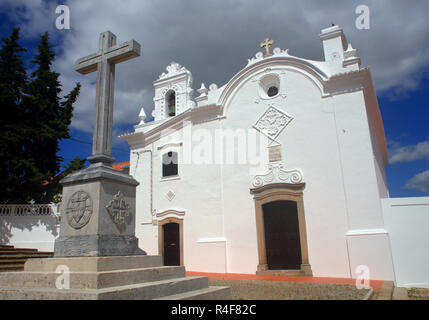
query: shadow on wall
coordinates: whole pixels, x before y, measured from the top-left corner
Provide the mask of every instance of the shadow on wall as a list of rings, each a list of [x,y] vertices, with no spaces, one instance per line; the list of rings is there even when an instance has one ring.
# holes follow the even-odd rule
[[[31,215],[23,214],[21,215],[14,212],[9,212],[6,214],[0,214],[0,244],[14,244],[20,246],[21,243],[27,247],[32,248],[36,248],[44,250],[53,246],[55,238],[59,235],[59,217],[54,214],[51,210],[48,214],[40,214]]]

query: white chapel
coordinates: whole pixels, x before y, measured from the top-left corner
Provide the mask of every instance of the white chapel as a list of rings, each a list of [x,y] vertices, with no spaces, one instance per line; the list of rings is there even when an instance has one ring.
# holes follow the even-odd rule
[[[389,237],[384,227],[381,198],[388,198],[385,170],[388,160],[384,130],[370,70],[362,67],[357,51],[347,41],[342,29],[332,25],[319,35],[323,45],[325,61],[314,61],[296,57],[277,47],[271,50],[272,41],[266,39],[261,45],[263,52],[258,52],[226,85],[202,85],[194,99],[191,71],[173,61],[154,83],[155,90],[153,115],[154,121],[146,122],[143,108],[134,132],[120,136],[131,146],[129,173],[138,181],[136,211],[136,232],[141,248],[149,254],[163,254],[165,264],[185,265],[187,270],[226,273],[272,273],[340,277],[356,277],[360,266],[368,266],[373,279],[394,279],[394,273]]]

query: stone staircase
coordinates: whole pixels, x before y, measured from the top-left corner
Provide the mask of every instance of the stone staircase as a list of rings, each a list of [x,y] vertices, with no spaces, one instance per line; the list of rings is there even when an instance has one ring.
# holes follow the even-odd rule
[[[67,258],[33,259],[28,260],[23,271],[19,272],[0,273],[0,300],[11,299],[44,300],[52,299],[77,300],[147,300],[151,299],[164,300],[203,300],[207,299],[214,300],[230,300],[230,289],[226,287],[209,287],[208,278],[200,276],[186,277],[184,266],[163,266],[161,256],[111,256],[109,257],[83,257]],[[63,271],[65,265],[69,272],[69,288],[57,288],[58,278],[65,275],[56,272],[59,265]]]
[[[10,245],[0,245],[0,272],[15,271],[23,271],[25,262],[29,259],[36,258],[46,258],[52,256],[53,252],[41,252],[36,249],[30,249],[16,248]]]

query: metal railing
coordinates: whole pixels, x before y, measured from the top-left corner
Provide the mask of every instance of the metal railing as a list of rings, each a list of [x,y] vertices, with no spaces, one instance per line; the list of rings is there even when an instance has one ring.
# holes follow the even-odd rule
[[[20,217],[20,216],[24,217],[33,216],[57,216],[57,213],[55,209],[55,205],[51,204],[9,204],[5,205],[0,205],[0,217],[8,217],[15,216]]]

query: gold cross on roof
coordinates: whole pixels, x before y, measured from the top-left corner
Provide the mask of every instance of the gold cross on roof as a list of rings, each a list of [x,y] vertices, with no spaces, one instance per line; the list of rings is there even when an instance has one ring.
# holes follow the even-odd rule
[[[260,48],[265,47],[266,51],[266,56],[270,56],[271,55],[270,52],[270,48],[274,43],[274,41],[269,39],[270,38],[265,38],[263,42],[260,43]]]

